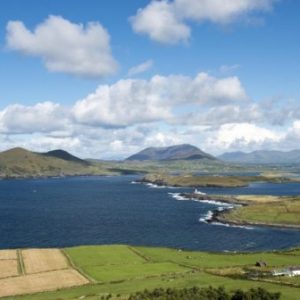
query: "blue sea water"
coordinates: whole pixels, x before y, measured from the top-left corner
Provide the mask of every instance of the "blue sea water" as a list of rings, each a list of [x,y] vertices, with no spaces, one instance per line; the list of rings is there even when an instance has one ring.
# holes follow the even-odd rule
[[[0,181],[0,248],[51,247],[62,247],[87,244],[123,244],[172,247],[186,249],[193,249],[215,251],[249,251],[271,249],[281,249],[300,245],[300,230],[292,230],[263,227],[243,228],[209,224],[199,221],[211,210],[216,209],[216,205],[191,201],[177,201],[172,194],[190,190],[189,189],[173,188],[153,188],[140,184],[131,184],[137,178],[133,176],[120,176],[118,177],[82,177],[51,179],[21,180],[6,180]],[[295,195],[300,194],[300,183],[274,184],[256,184],[244,188],[228,189],[207,188],[200,190],[207,193]]]

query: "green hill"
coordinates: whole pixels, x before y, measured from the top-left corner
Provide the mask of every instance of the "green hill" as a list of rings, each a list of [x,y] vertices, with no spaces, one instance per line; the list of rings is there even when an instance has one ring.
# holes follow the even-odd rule
[[[22,148],[14,148],[0,153],[0,178],[13,178],[34,177],[63,176],[86,175],[93,175],[105,173],[101,168],[100,164],[92,165],[62,150],[46,153],[35,153]]]

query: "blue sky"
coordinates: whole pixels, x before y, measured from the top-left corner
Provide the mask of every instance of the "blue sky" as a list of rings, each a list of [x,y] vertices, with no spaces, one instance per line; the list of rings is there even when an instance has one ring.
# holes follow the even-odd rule
[[[0,6],[0,38],[1,42],[0,63],[0,134],[1,150],[20,145],[38,151],[63,148],[81,156],[120,158],[147,146],[165,146],[176,143],[193,143],[207,151],[216,154],[226,151],[242,150],[247,151],[266,148],[290,150],[296,147],[300,137],[300,118],[298,112],[300,77],[300,42],[298,35],[300,24],[299,16],[300,2],[295,0],[257,0],[253,1],[217,0],[124,1],[74,0],[2,0]],[[89,22],[97,22],[95,38],[84,39]],[[77,28],[81,25],[82,31],[70,34],[66,27]],[[62,33],[59,40],[55,35],[57,26]],[[41,25],[45,29],[38,35],[36,29]],[[19,28],[21,23],[26,33]],[[84,54],[77,55],[76,49]],[[109,42],[103,42],[108,35]],[[74,67],[82,65],[79,71]],[[51,46],[44,45],[50,40]]]

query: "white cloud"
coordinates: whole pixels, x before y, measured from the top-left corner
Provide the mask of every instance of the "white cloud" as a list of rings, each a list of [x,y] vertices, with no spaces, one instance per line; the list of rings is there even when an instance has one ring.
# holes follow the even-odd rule
[[[164,146],[183,143],[191,143],[212,154],[237,150],[248,151],[262,149],[276,149],[287,150],[299,148],[300,134],[300,118],[297,112],[298,104],[295,100],[289,102],[282,99],[265,103],[251,101],[247,96],[240,81],[237,77],[216,78],[205,73],[200,73],[194,77],[178,75],[163,76],[157,75],[148,80],[136,79],[124,79],[110,85],[100,85],[95,92],[68,107],[52,102],[43,102],[29,106],[18,104],[10,105],[0,111],[0,149],[3,150],[11,147],[22,146],[35,151],[45,151],[57,148],[62,148],[82,157],[109,158],[123,158],[145,147],[154,146]]]
[[[153,64],[153,62],[152,60],[148,60],[138,65],[131,68],[130,69],[128,72],[128,76],[132,76],[140,74],[145,72],[152,68]]]
[[[148,35],[152,40],[163,43],[170,44],[174,44],[178,42],[187,41],[190,36],[190,28],[180,20],[177,17],[173,10],[173,6],[167,1],[163,0],[164,1],[152,1],[149,5],[142,9],[138,10],[136,15],[130,18],[133,30],[137,33],[144,34]]]
[[[180,17],[197,21],[203,21],[207,20],[216,23],[230,23],[234,21],[239,17],[246,15],[255,11],[264,11],[272,9],[272,4],[277,0],[270,0],[175,0],[173,4],[175,8],[176,14]]]
[[[218,127],[221,125],[229,123],[257,122],[263,122],[265,116],[264,112],[258,104],[249,102],[244,102],[246,103],[228,104],[218,106],[214,106],[207,109],[199,108],[198,110],[194,110],[192,113],[188,113],[182,116],[182,118],[177,119],[177,123],[185,124],[190,125],[200,124],[206,126]]]
[[[121,80],[111,86],[107,85],[101,85],[95,92],[84,99],[77,102],[72,110],[76,121],[87,125],[107,127],[116,127],[129,126],[138,123],[144,123],[162,120],[169,118],[171,114],[168,106],[164,105],[161,101],[160,95],[154,90],[152,85],[143,80],[137,80],[130,79],[126,80]]]
[[[283,135],[279,132],[259,126],[254,124],[246,123],[229,123],[223,125],[208,138],[206,142],[208,147],[223,150],[228,150],[237,149],[242,150],[246,149],[251,150],[260,148],[266,144],[270,144],[279,143],[283,139]]]
[[[0,111],[0,133],[15,133],[19,134],[23,133],[44,132],[60,131],[65,129],[67,125],[66,111],[61,105],[50,102],[42,102],[44,103],[39,103],[33,106],[26,106],[18,104],[11,105],[7,107],[2,111]]]
[[[55,72],[61,72],[73,75],[87,77],[100,77],[112,74],[117,70],[117,64],[111,53],[110,44],[110,36],[103,26],[97,22],[91,22],[86,25],[72,23],[64,18],[57,16],[50,16],[44,22],[38,25],[32,33],[21,21],[10,21],[7,25],[7,31],[6,42],[9,49],[17,51],[27,55],[37,56],[42,58],[48,70]]]
[[[144,8],[139,9],[136,15],[130,18],[133,30],[138,33],[146,34],[153,40],[161,43],[174,44],[180,42],[186,42],[189,38],[191,34],[191,30],[186,22],[193,21],[200,22],[207,21],[220,24],[226,24],[231,23],[242,17],[256,12],[267,11],[271,9],[273,5],[278,0],[178,0],[170,1],[166,0],[160,1],[153,0]]]
[[[235,101],[244,100],[246,96],[245,92],[238,78],[232,77],[218,79],[205,73],[200,73],[194,78],[179,76],[162,76],[156,75],[149,80],[133,79],[121,80],[112,85],[101,85],[95,92],[84,99],[77,102],[73,109],[73,113],[74,117],[77,122],[93,126],[116,127],[129,126],[134,124],[168,120],[173,116],[172,111],[177,105],[193,104],[197,105],[199,104],[216,105],[230,101]]]

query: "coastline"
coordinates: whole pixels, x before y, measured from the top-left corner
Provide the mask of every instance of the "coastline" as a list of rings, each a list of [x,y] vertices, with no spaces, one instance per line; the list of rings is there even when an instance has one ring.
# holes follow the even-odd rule
[[[218,209],[212,210],[212,214],[210,218],[205,222],[212,223],[216,222],[221,223],[225,225],[246,226],[258,226],[279,228],[288,229],[300,229],[300,225],[289,224],[258,222],[246,221],[241,221],[231,220],[225,217],[233,210],[237,209],[236,205],[239,205],[240,207],[252,205],[250,201],[242,201],[232,196],[226,196],[218,195],[214,196],[206,195],[201,195],[193,193],[181,193],[180,196],[187,200],[206,201],[215,201],[220,202],[226,204],[232,204],[234,207],[228,207],[221,210]]]

